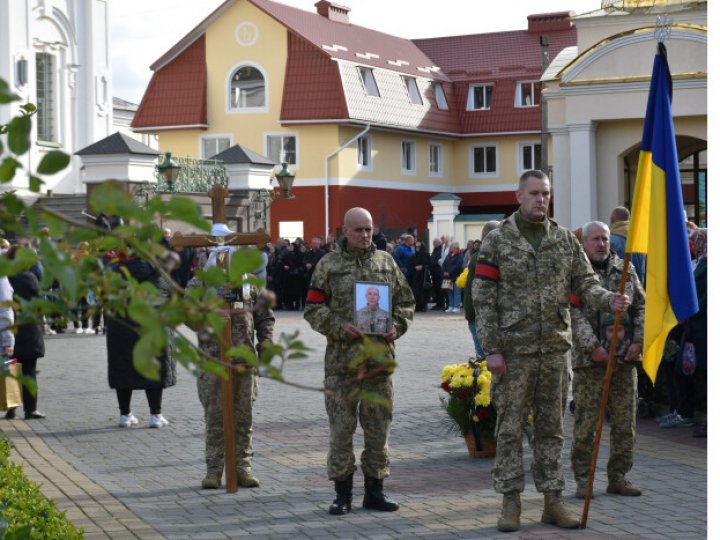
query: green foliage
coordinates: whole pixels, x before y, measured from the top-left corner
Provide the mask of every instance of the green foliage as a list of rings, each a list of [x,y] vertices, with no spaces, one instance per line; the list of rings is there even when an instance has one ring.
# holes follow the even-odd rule
[[[214,291],[214,286],[241,287],[246,283],[261,287],[264,282],[252,274],[261,264],[262,258],[258,250],[251,248],[241,250],[242,256],[233,257],[227,274],[217,267],[198,272],[208,287],[186,293],[174,284],[169,273],[170,256],[161,242],[163,236],[158,224],[167,220],[185,222],[194,229],[209,232],[211,228],[192,199],[177,195],[166,200],[159,196],[150,197],[142,206],[119,182],[110,180],[92,189],[89,203],[94,212],[123,217],[124,225],[108,231],[45,209],[40,198],[34,206],[28,205],[11,190],[0,193],[0,229],[23,237],[27,236],[39,239],[36,250],[19,249],[13,262],[0,256],[0,275],[14,275],[41,261],[44,269],[42,288],[47,289],[54,283],[60,284],[54,297],[17,301],[18,320],[16,324],[38,322],[44,317],[48,319],[72,320],[76,316],[78,303],[92,291],[107,315],[137,326],[140,338],[133,352],[133,363],[137,371],[147,378],[159,379],[158,357],[170,347],[175,358],[193,373],[203,370],[224,375],[224,367],[215,359],[208,358],[178,330],[184,323],[196,330],[222,336],[225,322],[218,312],[225,307]],[[39,191],[43,183],[42,176],[58,173],[70,163],[67,153],[53,150],[44,154],[35,173],[23,170],[21,157],[30,150],[33,117],[37,110],[33,104],[18,105],[19,113],[0,129],[8,151],[0,164],[0,182],[10,183],[20,171],[28,175],[30,191]],[[282,370],[286,361],[304,357],[304,348],[294,335],[280,344],[266,347],[259,360],[251,348],[234,348],[229,358],[242,358],[255,367],[261,375],[283,381]],[[161,290],[148,282],[138,283],[117,263],[124,256],[142,259],[155,267],[171,290]],[[0,104],[19,100],[4,81],[0,80]],[[88,242],[87,254],[80,257],[74,254],[74,246],[80,242]],[[88,315],[92,316],[94,308],[90,306]]]
[[[22,467],[10,461],[10,443],[4,434],[0,439],[0,538],[6,540],[55,540],[59,539],[74,540],[83,538],[83,529],[77,529],[69,522],[64,513],[57,509],[53,501],[45,498],[37,484],[27,479],[23,472]]]
[[[70,156],[64,152],[56,151],[50,151],[44,155],[39,164],[37,170],[38,173],[43,174],[53,174],[67,167],[70,161]]]

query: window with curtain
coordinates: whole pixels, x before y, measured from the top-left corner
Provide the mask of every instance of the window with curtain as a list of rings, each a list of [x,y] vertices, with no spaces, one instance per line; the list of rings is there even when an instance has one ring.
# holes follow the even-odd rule
[[[237,109],[257,108],[266,106],[266,88],[265,79],[260,70],[252,66],[241,66],[232,76],[230,84],[230,108]]]

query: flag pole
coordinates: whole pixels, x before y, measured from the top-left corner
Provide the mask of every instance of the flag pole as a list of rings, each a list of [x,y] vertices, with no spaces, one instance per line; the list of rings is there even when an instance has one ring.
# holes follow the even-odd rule
[[[601,399],[597,426],[594,439],[593,448],[581,522],[581,528],[586,528],[590,503],[593,493],[593,486],[595,473],[605,414],[609,397],[609,393],[615,362],[615,358],[617,347],[617,336],[623,312],[617,311],[615,315],[611,340]],[[626,251],[624,259],[623,271],[619,288],[619,293],[624,295],[630,259],[630,253]]]

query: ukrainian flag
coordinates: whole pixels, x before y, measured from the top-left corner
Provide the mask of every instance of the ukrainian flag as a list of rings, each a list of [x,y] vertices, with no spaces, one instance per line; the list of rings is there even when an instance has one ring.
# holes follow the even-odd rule
[[[686,228],[674,128],[671,111],[672,83],[665,46],[659,43],[653,69],[634,193],[626,252],[647,253],[646,274],[646,296],[643,359],[643,367],[654,384],[668,333],[672,328],[698,311],[697,297],[690,260],[689,244]]]

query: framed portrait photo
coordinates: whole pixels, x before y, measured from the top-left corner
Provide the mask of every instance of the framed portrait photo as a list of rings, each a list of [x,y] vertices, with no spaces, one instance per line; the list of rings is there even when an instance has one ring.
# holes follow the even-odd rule
[[[355,282],[355,325],[361,329],[365,334],[374,335],[384,335],[392,330],[391,286],[387,283],[365,282]]]

